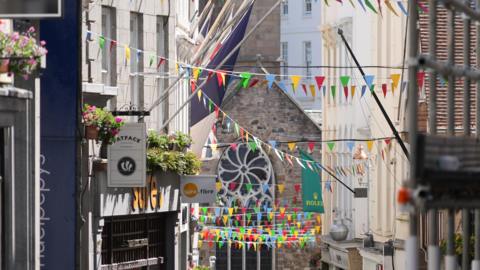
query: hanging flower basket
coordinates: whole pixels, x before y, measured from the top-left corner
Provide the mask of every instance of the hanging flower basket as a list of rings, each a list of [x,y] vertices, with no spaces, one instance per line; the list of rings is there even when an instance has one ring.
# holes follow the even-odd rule
[[[90,126],[85,126],[85,135],[86,139],[93,140],[97,140],[99,136],[99,130],[97,126],[95,125],[88,125]]]
[[[35,38],[35,29],[31,26],[28,31],[24,33],[15,32],[11,33],[5,33],[0,31],[0,55],[1,59],[0,68],[0,73],[5,73],[24,76],[25,79],[39,67],[40,58],[48,53],[47,49],[45,47],[45,41],[38,42]]]

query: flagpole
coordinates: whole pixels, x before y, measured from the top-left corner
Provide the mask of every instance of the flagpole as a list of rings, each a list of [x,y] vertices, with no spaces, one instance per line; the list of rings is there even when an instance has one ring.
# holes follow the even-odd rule
[[[246,41],[265,20],[280,4],[284,0],[278,0],[270,9],[251,29],[245,36],[233,49],[214,69],[220,68],[223,64],[229,60],[229,59]],[[162,126],[160,129],[161,130],[165,128],[183,109],[197,94],[197,93],[207,82],[207,80],[204,80],[180,107],[173,114]]]
[[[375,92],[370,89],[371,93],[380,109],[384,117],[393,133],[395,137],[402,149],[406,157],[410,160],[410,156],[408,151],[403,140],[401,138],[397,130],[393,124],[385,109],[381,103],[378,97]],[[366,83],[365,74],[357,59],[348,43],[345,38],[343,34],[343,30],[339,27],[338,32],[338,33],[341,37],[343,41],[359,70],[361,74],[365,81]],[[367,87],[371,88],[370,87],[367,82]]]

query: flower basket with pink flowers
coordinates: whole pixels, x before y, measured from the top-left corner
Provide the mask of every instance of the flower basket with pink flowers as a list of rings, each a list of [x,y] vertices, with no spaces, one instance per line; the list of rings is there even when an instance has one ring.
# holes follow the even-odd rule
[[[106,145],[114,143],[116,140],[121,127],[125,124],[122,118],[113,116],[111,112],[105,110],[85,103],[83,110],[83,122],[86,128],[85,134],[87,139],[93,139],[101,142]]]
[[[8,33],[0,32],[0,73],[8,73],[10,75],[14,74],[24,76],[25,79],[39,66],[40,58],[48,53],[47,49],[45,47],[46,44],[44,40],[39,42],[35,39],[35,29],[31,26],[30,29],[25,33],[20,34],[19,32]]]

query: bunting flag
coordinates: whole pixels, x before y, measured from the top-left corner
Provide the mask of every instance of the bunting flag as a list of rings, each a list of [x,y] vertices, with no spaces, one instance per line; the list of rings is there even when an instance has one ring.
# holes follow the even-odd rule
[[[352,152],[355,144],[356,143],[352,141],[348,141],[346,142],[347,148],[348,148],[350,152]]]
[[[243,72],[245,73],[240,74],[240,78],[242,79],[241,85],[242,83],[243,88],[247,88],[249,84],[249,82],[252,76],[253,75],[247,72]]]
[[[370,140],[366,142],[368,151],[371,151],[372,150],[374,141],[372,140]]]
[[[361,91],[361,97],[363,97],[366,91],[366,87],[368,86],[364,85],[363,84]]]
[[[327,142],[328,149],[331,151],[333,151],[333,150],[335,146],[335,142]]]
[[[302,88],[306,96],[309,95],[307,93],[307,89],[305,84],[302,84]]]
[[[325,97],[326,93],[326,86],[324,86],[322,87],[323,97]]]
[[[199,101],[201,100],[202,96],[202,91],[200,88],[197,92],[197,96]]]
[[[310,90],[312,97],[314,97],[315,99],[316,93],[315,86],[312,84],[310,84]]]
[[[365,0],[365,2],[366,6],[370,9],[376,14],[377,14],[377,12],[369,0]]]
[[[358,1],[360,5],[364,11],[365,13],[366,11],[366,9],[362,1],[363,0],[358,0]]]
[[[127,46],[125,46],[125,58],[126,62],[130,60],[131,55],[130,52],[130,48]]]
[[[374,75],[365,75],[364,79],[368,87],[371,91],[373,91],[372,88],[373,87]],[[365,0],[367,1],[369,0]]]
[[[98,42],[99,42],[99,46],[101,50],[103,50],[105,45],[105,38],[102,36],[100,36]],[[86,38],[89,39],[91,38]]]
[[[379,12],[381,17],[382,15],[383,17],[381,5],[381,0],[377,0]]]
[[[313,142],[308,142],[308,148],[310,153],[312,153],[314,149],[315,145],[315,143]]]
[[[383,83],[385,84],[382,84],[382,91],[384,95],[384,98],[386,98],[387,90],[387,84]]]
[[[315,80],[317,84],[318,89],[320,90],[322,86],[325,79],[325,76],[315,76]],[[325,94],[324,95],[325,97]]]
[[[353,100],[355,94],[356,88],[356,87],[357,86],[353,85],[351,87],[351,94]]]
[[[289,142],[288,145],[288,149],[289,147],[290,151],[294,151],[296,144],[295,142]]]
[[[225,86],[225,73],[223,72],[216,72],[218,85],[220,87]]]
[[[350,77],[348,76],[341,76],[340,79],[342,85],[344,90],[344,94],[347,100],[348,96],[348,84],[350,80]]]
[[[299,75],[293,75],[292,74],[291,79],[293,85],[293,89],[294,91],[296,90],[301,79],[301,76]]]
[[[331,93],[333,98],[335,99],[336,93],[336,87],[337,86],[333,85],[331,87]]]
[[[417,73],[417,82],[419,90],[419,91],[423,89],[425,77],[425,72],[421,71]],[[418,3],[420,3],[419,1]]]
[[[278,187],[279,194],[282,194],[283,193],[285,189],[285,185],[283,184],[278,184],[277,188]]]
[[[268,82],[268,88],[271,89],[275,80],[275,75],[273,74],[267,74],[265,77]]]
[[[398,86],[400,80],[401,74],[391,74],[390,77],[392,81],[392,92],[394,92]],[[387,1],[389,0],[385,0]]]
[[[389,0],[385,0],[385,4],[390,11],[397,16],[399,16],[399,15],[394,9],[392,5]]]
[[[397,1],[397,3],[400,9],[406,17],[407,15],[408,17],[408,13],[402,2],[403,1]]]

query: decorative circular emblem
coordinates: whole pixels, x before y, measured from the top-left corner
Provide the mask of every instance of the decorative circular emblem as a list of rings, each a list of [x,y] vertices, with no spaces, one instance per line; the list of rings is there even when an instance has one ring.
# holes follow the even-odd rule
[[[132,158],[128,157],[124,157],[120,159],[117,164],[117,168],[120,173],[121,174],[126,176],[130,175],[134,173],[136,168],[136,164],[134,160]]]
[[[183,189],[184,193],[187,197],[191,198],[195,197],[198,193],[198,188],[196,184],[192,183],[189,183],[185,185]]]

